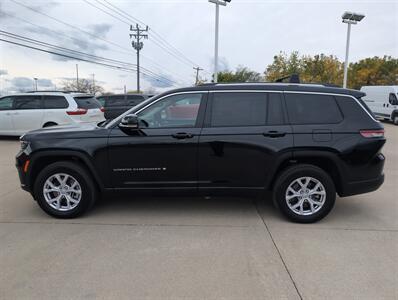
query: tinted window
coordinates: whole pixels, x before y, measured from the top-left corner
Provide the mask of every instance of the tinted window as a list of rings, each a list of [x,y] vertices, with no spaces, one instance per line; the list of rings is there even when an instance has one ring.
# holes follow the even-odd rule
[[[127,95],[127,105],[132,106],[136,105],[141,102],[145,100],[145,97],[144,96],[136,95]]]
[[[43,104],[45,109],[57,109],[68,108],[68,103],[64,96],[44,96],[44,100]]]
[[[74,99],[76,102],[78,106],[78,108],[87,109],[100,108],[101,106],[101,104],[93,97],[74,97]]]
[[[14,109],[40,109],[41,107],[41,96],[35,96],[31,95],[33,96],[15,96],[14,101]]]
[[[195,126],[200,105],[202,98],[202,94],[186,94],[182,95],[177,95],[168,97],[150,106],[138,114],[140,120],[144,120],[140,123],[144,126],[151,128],[174,127],[193,127]]]
[[[398,105],[396,104],[398,100],[396,95],[394,93],[390,93],[389,96],[389,103],[393,105]]]
[[[105,106],[105,102],[106,100],[105,99],[107,98],[103,97],[97,97],[97,101],[103,106]]]
[[[13,102],[13,98],[11,97],[5,97],[0,99],[0,110],[7,110],[12,109]]]
[[[284,118],[283,114],[282,103],[281,94],[277,93],[268,93],[268,118],[267,124],[270,125],[279,125],[284,124]]]
[[[126,102],[125,97],[124,95],[118,95],[116,96],[109,96],[109,97],[106,101],[106,105],[107,107],[116,106],[126,106]]]
[[[211,116],[211,126],[217,127],[224,126],[252,126],[259,125],[257,126],[265,125],[266,121],[267,101],[267,97],[266,93],[214,93],[213,98]]]
[[[293,124],[322,124],[339,123],[343,119],[334,97],[327,95],[305,94],[294,94],[286,93],[285,95],[288,111],[290,122]]]

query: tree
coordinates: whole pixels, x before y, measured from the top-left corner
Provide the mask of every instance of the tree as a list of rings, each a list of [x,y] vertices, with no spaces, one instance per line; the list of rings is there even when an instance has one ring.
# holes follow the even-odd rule
[[[265,77],[267,81],[275,81],[279,78],[285,77],[294,74],[299,74],[301,82],[306,83],[327,83],[342,86],[343,78],[344,64],[338,60],[336,56],[322,54],[311,56],[310,55],[300,56],[298,52],[294,52],[288,55],[282,52],[274,57],[273,63],[267,66],[265,73]],[[364,85],[394,85],[398,84],[398,59],[395,59],[390,56],[385,56],[382,58],[376,57],[364,59],[350,64],[348,71],[348,87],[352,88],[359,89]]]
[[[353,88],[358,89],[365,85],[398,85],[398,59],[395,59],[390,56],[385,56],[382,58],[376,56],[372,58],[367,58],[354,63],[351,63],[348,72],[348,85]]]
[[[257,82],[262,81],[262,79],[261,74],[251,70],[246,67],[240,66],[236,69],[236,71],[235,72],[231,71],[227,71],[219,72],[218,75],[218,82],[249,82]]]
[[[61,83],[62,87],[63,90],[76,91],[95,94],[97,93],[101,93],[101,95],[104,91],[104,88],[97,84],[93,85],[93,81],[86,79],[83,78],[79,79],[78,83],[73,79],[65,80]]]
[[[290,53],[289,57],[286,53],[282,52],[274,56],[273,63],[267,66],[266,70],[264,73],[266,81],[273,82],[280,78],[288,76],[292,74],[301,74],[303,70],[303,60],[299,57],[299,53],[297,51]]]

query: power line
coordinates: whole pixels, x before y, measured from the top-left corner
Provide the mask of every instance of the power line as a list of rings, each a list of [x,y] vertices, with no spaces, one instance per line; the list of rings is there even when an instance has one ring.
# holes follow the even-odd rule
[[[0,39],[1,41],[28,48],[30,49],[39,51],[68,58],[82,61],[95,64],[114,69],[132,72],[136,72],[136,68],[120,65],[115,65],[108,63],[98,61],[71,55],[72,54],[68,54],[56,52],[45,49],[35,47],[28,45],[15,42],[3,39]],[[152,78],[163,83],[175,85],[176,82],[170,79],[163,77],[158,76],[148,69],[143,69],[145,70],[141,72],[150,78]],[[21,38],[17,36],[15,37],[5,34],[1,34],[9,38],[13,38],[26,43],[30,43],[37,44],[41,42],[33,42],[29,41],[29,38]],[[57,47],[53,45],[49,44],[52,46]],[[123,62],[119,62],[123,64]],[[66,49],[69,50],[71,49]]]
[[[190,66],[194,65],[195,67],[199,65],[188,58],[180,51],[164,39],[160,34],[155,31],[150,27],[149,28],[154,35],[154,39],[149,40],[156,45],[181,62]],[[136,22],[144,26],[148,26],[143,22],[127,13],[117,7],[108,1],[104,0],[109,6],[106,5],[98,0],[95,0],[96,2],[127,20],[131,22]],[[107,14],[113,17],[126,24],[127,22],[112,14],[105,12]],[[100,10],[104,12],[103,9],[96,7]],[[87,0],[82,1],[88,2]],[[206,72],[210,74],[207,70]]]
[[[16,4],[26,8],[36,13],[47,17],[57,22],[75,29],[97,39],[99,39],[123,50],[130,50],[127,48],[125,48],[115,43],[96,35],[89,32],[81,29],[78,27],[60,20],[56,18],[42,12],[34,8],[19,2],[15,0],[9,0]],[[130,55],[132,53],[128,52],[126,52]]]

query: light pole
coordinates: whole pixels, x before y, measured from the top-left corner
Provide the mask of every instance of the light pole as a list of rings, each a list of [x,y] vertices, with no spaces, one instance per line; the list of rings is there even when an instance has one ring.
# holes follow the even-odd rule
[[[365,15],[349,12],[345,12],[342,16],[342,22],[347,24],[348,25],[347,30],[347,35],[346,50],[344,67],[344,71],[343,88],[347,88],[347,77],[348,69],[349,51],[350,39],[351,29],[351,25],[354,24],[354,25],[361,21],[365,16]]]
[[[38,78],[33,78],[35,83],[35,91],[39,90],[38,89],[37,82]]]
[[[219,5],[226,6],[227,2],[231,2],[231,0],[208,0],[209,2],[214,3],[216,7],[215,26],[215,45],[214,64],[214,83],[217,83],[218,79],[218,49],[219,29]]]

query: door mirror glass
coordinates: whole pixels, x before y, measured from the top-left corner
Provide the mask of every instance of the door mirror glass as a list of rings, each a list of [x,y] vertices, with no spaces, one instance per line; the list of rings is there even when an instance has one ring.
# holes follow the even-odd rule
[[[397,97],[394,93],[390,93],[389,98],[389,103],[392,105],[398,105],[398,101]]]
[[[137,115],[133,114],[129,114],[125,116],[124,116],[119,124],[119,128],[120,128],[123,130],[138,130],[139,128],[139,121]]]

